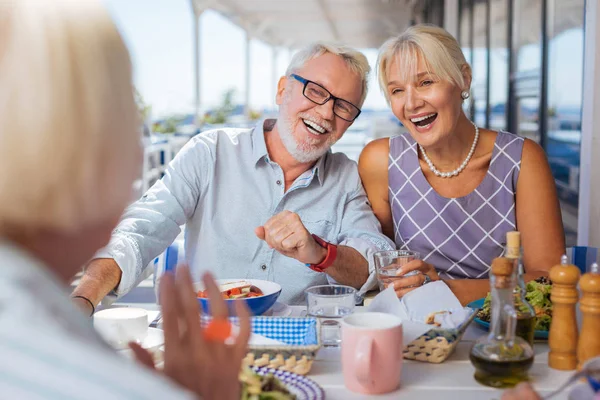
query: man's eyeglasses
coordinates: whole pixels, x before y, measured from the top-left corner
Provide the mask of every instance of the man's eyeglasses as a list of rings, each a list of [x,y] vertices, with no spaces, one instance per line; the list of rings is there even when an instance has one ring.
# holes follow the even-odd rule
[[[330,100],[334,101],[333,113],[345,121],[352,122],[360,115],[361,111],[358,107],[347,101],[334,96],[326,89],[320,85],[295,74],[290,74],[293,78],[304,84],[303,94],[306,98],[319,105],[322,105],[326,103]]]

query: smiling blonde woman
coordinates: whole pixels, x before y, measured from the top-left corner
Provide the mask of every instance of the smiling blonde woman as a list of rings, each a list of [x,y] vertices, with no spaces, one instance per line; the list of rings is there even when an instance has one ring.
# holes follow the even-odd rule
[[[422,260],[413,261],[401,270],[403,274],[416,270],[422,273],[397,280],[393,285],[400,297],[427,281],[443,279],[463,303],[485,296],[489,288],[488,273],[492,259],[501,255],[507,232],[518,229],[521,234],[527,280],[546,274],[549,268],[558,262],[565,250],[564,235],[554,181],[543,150],[534,142],[506,132],[496,132],[478,127],[463,113],[463,102],[470,96],[471,70],[456,40],[441,27],[418,25],[387,41],[380,49],[377,68],[380,86],[393,112],[408,132],[396,137],[376,140],[367,145],[359,159],[359,171],[370,201],[386,235],[396,242],[397,247],[420,252]]]

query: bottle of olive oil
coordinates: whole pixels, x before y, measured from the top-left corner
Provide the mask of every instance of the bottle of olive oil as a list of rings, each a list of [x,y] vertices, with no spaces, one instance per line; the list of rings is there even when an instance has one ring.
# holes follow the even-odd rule
[[[536,320],[536,312],[526,298],[526,285],[524,281],[524,269],[522,259],[522,250],[520,240],[520,233],[516,231],[507,232],[507,242],[504,257],[511,259],[514,264],[514,272],[516,279],[516,284],[514,292],[515,300],[515,308],[517,313],[516,334],[528,342],[533,346],[535,332]]]
[[[514,270],[514,263],[512,259],[504,258],[497,258],[493,261],[490,277],[492,299],[491,303],[492,313],[491,318],[490,333],[476,341],[470,352],[470,359],[475,368],[474,378],[481,384],[497,388],[505,388],[512,387],[522,381],[528,380],[527,372],[533,363],[534,355],[531,345],[525,340],[515,335],[517,322],[517,313],[515,309],[515,302],[514,291],[517,279]]]

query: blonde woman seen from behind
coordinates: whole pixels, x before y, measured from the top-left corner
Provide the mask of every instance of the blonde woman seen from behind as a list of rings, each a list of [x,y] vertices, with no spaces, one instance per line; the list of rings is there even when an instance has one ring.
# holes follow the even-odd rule
[[[0,305],[0,397],[19,399],[143,399],[158,398],[181,399],[239,399],[238,373],[249,335],[248,311],[241,308],[241,333],[235,346],[204,342],[198,317],[197,304],[187,268],[181,268],[177,278],[167,276],[162,292],[165,327],[165,365],[163,374],[137,366],[117,355],[94,332],[89,319],[67,296],[69,282],[96,250],[106,244],[125,207],[131,200],[132,184],[140,169],[141,152],[129,57],[126,47],[100,1],[92,0],[68,1],[5,0],[0,3],[0,168]],[[216,303],[223,302],[211,277],[204,277]],[[147,353],[138,346],[133,348],[139,359],[154,369]],[[220,308],[226,318],[224,302]]]
[[[484,297],[489,290],[488,273],[492,259],[501,255],[507,231],[521,231],[526,281],[547,274],[550,267],[558,262],[565,249],[564,236],[556,190],[548,163],[541,147],[532,141],[506,132],[497,132],[477,127],[463,112],[463,102],[470,96],[471,70],[456,40],[440,27],[418,25],[387,41],[380,49],[377,68],[380,86],[394,114],[409,132],[396,137],[376,140],[367,145],[359,159],[359,171],[370,201],[384,231],[399,247],[421,252],[422,260],[412,262],[402,269],[401,275],[416,270],[422,273],[397,280],[393,285],[399,297],[428,281],[443,279],[463,303]]]

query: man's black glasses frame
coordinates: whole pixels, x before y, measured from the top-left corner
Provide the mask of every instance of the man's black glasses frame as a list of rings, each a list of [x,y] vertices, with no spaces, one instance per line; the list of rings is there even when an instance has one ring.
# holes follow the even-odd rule
[[[295,74],[290,74],[291,77],[304,84],[303,91],[304,96],[315,104],[322,105],[331,100],[334,101],[333,113],[340,118],[351,123],[360,115],[361,111],[358,107],[348,101],[334,96],[326,89],[322,86],[314,82]]]

